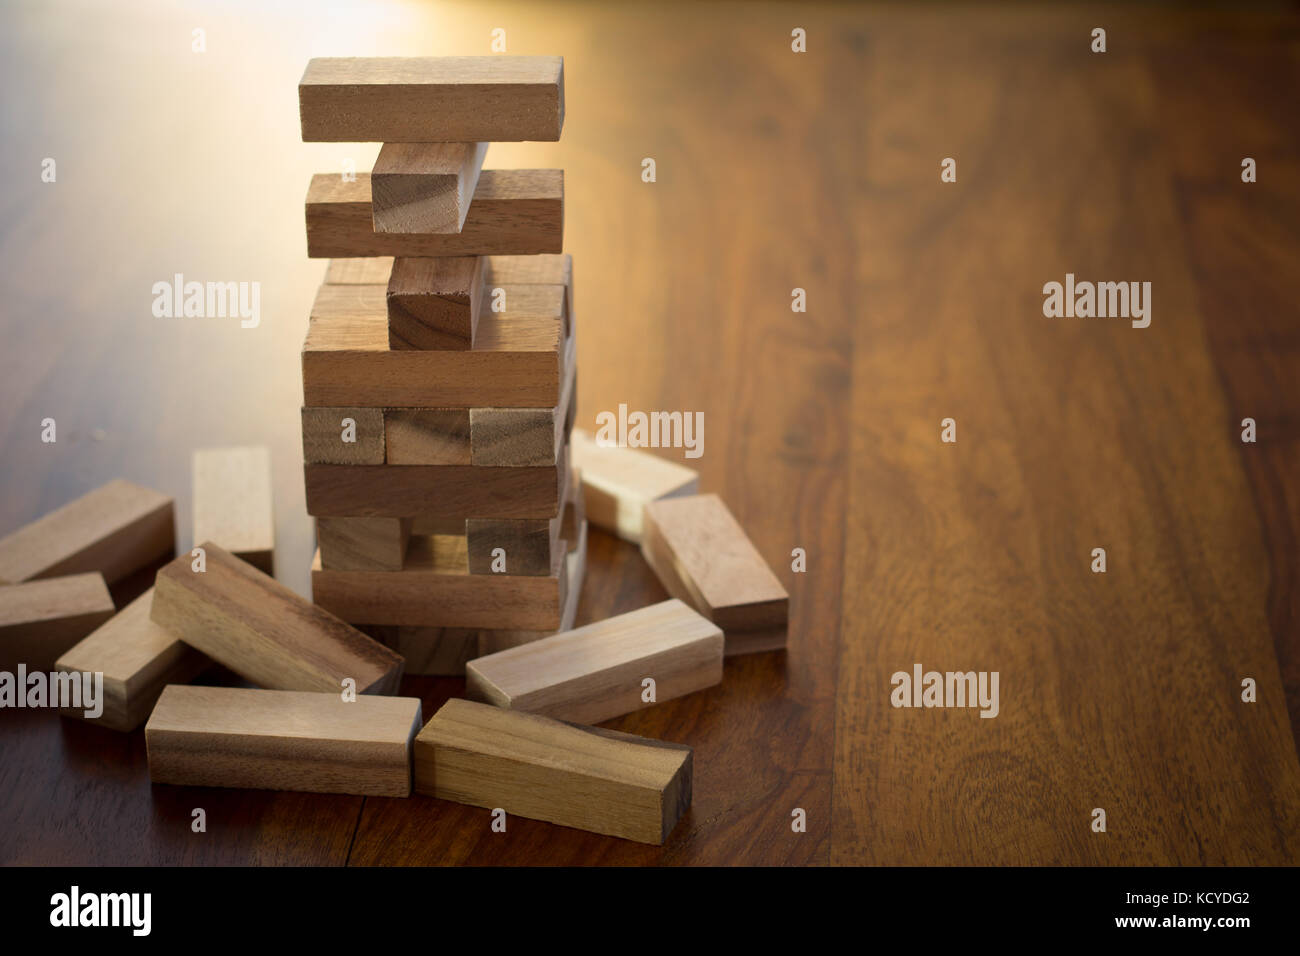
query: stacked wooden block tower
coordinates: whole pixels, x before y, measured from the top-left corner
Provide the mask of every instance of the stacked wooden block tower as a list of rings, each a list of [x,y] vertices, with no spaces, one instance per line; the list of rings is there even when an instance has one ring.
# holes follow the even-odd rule
[[[383,143],[372,174],[323,174],[313,177],[306,206],[308,256],[332,260],[312,310],[302,357],[304,403],[302,418],[307,508],[317,521],[318,549],[311,576],[316,603],[401,652],[408,673],[459,674],[467,659],[571,627],[584,572],[586,532],[580,484],[570,469],[569,441],[575,401],[576,355],[572,267],[563,249],[563,170],[482,170],[490,141],[559,140],[564,116],[562,60],[556,57],[313,59],[299,85],[303,141]]]

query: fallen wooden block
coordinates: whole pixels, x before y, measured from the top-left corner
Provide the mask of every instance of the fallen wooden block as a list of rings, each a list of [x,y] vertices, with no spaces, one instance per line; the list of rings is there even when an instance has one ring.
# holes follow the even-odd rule
[[[99,572],[110,585],[175,550],[174,504],[171,497],[123,480],[115,480],[49,513],[0,539],[0,584],[10,584],[35,579]]]
[[[193,509],[193,542],[214,541],[232,554],[269,574],[274,574],[274,524],[270,450],[264,446],[198,449],[192,455]]]
[[[30,671],[47,671],[53,669],[59,656],[114,615],[114,606],[102,574],[95,572],[27,582],[0,587],[0,665],[11,672],[19,662],[25,664]]]
[[[306,200],[307,249],[309,258],[335,258],[381,256],[414,257],[471,256],[494,254],[529,255],[563,251],[563,171],[558,169],[483,170],[462,228],[459,233],[439,234],[430,233],[412,234],[378,233],[374,231],[370,173],[359,173],[350,180],[336,174],[314,174]]]
[[[465,662],[477,655],[478,629],[407,626],[362,626],[363,630],[401,655],[405,660],[404,674],[418,676],[465,676]]]
[[[488,143],[402,143],[388,142],[382,146],[371,173],[373,229],[377,233],[459,233],[463,226],[480,174]]]
[[[482,302],[484,256],[436,258],[395,258],[386,293],[389,349],[465,350],[473,348]]]
[[[679,600],[670,600],[468,662],[466,669],[466,696],[504,708],[527,711],[579,723],[594,724],[718,684],[722,679],[724,640],[722,630]],[[645,701],[646,679],[654,681],[654,699]]]
[[[380,517],[320,517],[316,519],[318,544],[322,567],[328,570],[353,571],[400,571],[403,566],[411,535],[412,519]]]
[[[212,664],[209,659],[156,624],[150,619],[154,590],[150,588],[118,613],[60,656],[54,668],[61,672],[103,673],[103,712],[93,722],[117,731],[130,732],[146,721],[165,685],[187,683]],[[85,711],[80,709],[62,710],[65,716],[85,718]]]
[[[417,735],[414,746],[415,791],[472,806],[504,809],[506,813],[651,844],[662,844],[691,804],[692,750],[688,747],[598,728],[578,726],[540,716],[458,699],[448,700]]]
[[[410,796],[412,740],[421,723],[421,703],[417,698],[363,696],[346,702],[340,693],[315,693],[221,687],[171,685],[165,688],[144,729],[151,782],[191,786],[232,787],[398,797]]]
[[[158,571],[151,617],[155,623],[253,683],[272,689],[341,693],[344,679],[353,679],[358,693],[392,694],[397,690],[402,670],[401,657],[213,543],[203,542],[206,570],[193,570],[191,554],[182,555]]]
[[[559,402],[567,368],[561,326],[551,317],[513,314],[508,318],[483,309],[472,350],[465,351],[389,349],[386,286],[327,285],[320,287],[312,312],[302,354],[304,397],[307,406],[450,408],[497,407],[553,407]]]
[[[382,409],[365,407],[305,407],[301,409],[304,461],[312,463],[345,464],[384,464],[386,456],[384,414]]]
[[[787,592],[720,498],[712,493],[667,499],[646,505],[641,551],[669,594],[683,600],[727,632],[728,655],[784,646],[788,612]],[[761,636],[747,638],[740,635],[746,632],[763,632]]]
[[[590,523],[615,533],[622,539],[637,543],[641,540],[644,508],[649,502],[669,497],[693,494],[698,490],[699,475],[694,470],[645,452],[623,447],[599,445],[589,433],[573,428],[571,439],[571,454],[574,465],[582,471],[588,519]]]
[[[567,286],[572,306],[572,263],[570,254],[544,254],[540,255],[485,255],[484,279],[488,285],[521,285],[538,284]],[[374,285],[387,283],[395,260],[390,257],[338,258],[329,261],[325,280],[326,284]]]
[[[499,56],[439,57],[312,58],[299,83],[301,133],[304,142],[374,142],[391,143],[559,141],[564,116],[563,57]]]

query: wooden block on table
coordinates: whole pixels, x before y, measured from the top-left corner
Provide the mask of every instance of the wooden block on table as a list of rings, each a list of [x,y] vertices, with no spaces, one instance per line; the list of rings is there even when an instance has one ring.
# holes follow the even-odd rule
[[[381,233],[374,232],[370,173],[359,173],[350,181],[337,174],[314,174],[306,201],[307,250],[309,258],[337,258],[378,256],[417,257],[470,256],[496,254],[527,255],[561,253],[563,246],[563,171],[558,169],[483,170],[461,232],[444,234],[429,233],[411,234]]]
[[[465,662],[477,655],[478,629],[408,626],[365,626],[361,628],[405,658],[404,674],[419,676],[465,676]]]
[[[680,601],[670,600],[468,662],[466,669],[466,697],[510,709],[522,710],[591,725],[644,708],[642,680],[654,679],[657,703],[721,683],[725,642],[721,629]]]
[[[588,519],[590,523],[615,533],[622,539],[637,543],[641,539],[644,508],[649,502],[669,497],[693,494],[698,490],[699,474],[692,469],[637,449],[600,446],[591,435],[581,429],[574,429],[571,438],[571,454],[574,465],[582,471]]]
[[[440,258],[395,258],[386,293],[389,349],[467,350],[473,347],[482,304],[482,273],[484,256]]]
[[[783,645],[788,613],[788,594],[720,498],[712,493],[660,500],[646,505],[641,551],[669,594],[685,601],[728,633],[728,654]],[[775,631],[782,639],[773,645],[776,636],[757,642],[740,640],[732,647],[732,632],[754,632]]]
[[[488,143],[404,143],[388,142],[382,146],[371,173],[373,229],[377,233],[457,233],[461,231],[479,178]]]
[[[474,465],[511,467],[538,466],[554,463],[567,445],[577,399],[576,380],[576,337],[570,336],[566,346],[564,364],[566,370],[564,384],[558,405],[548,408],[474,408],[469,410],[469,431],[471,458]]]
[[[175,549],[174,499],[124,480],[115,480],[0,538],[0,585],[36,579],[99,572],[110,585]]]
[[[389,349],[386,286],[323,285],[317,293],[302,354],[305,405],[314,406],[410,407],[420,408],[553,407],[559,402],[566,372],[564,342],[559,324],[552,317],[515,315],[508,318],[483,309],[475,337],[475,347],[467,351]]]
[[[421,701],[412,697],[362,697],[344,702],[341,693],[318,693],[222,687],[170,685],[164,690],[144,729],[151,782],[192,786],[231,787],[397,797],[410,796],[412,741],[421,724]]]
[[[436,409],[393,408],[385,410],[383,414],[387,449],[387,463],[391,465],[471,465],[472,458],[470,410],[462,408]]]
[[[692,750],[688,747],[598,728],[578,726],[545,717],[452,698],[434,715],[417,736],[414,745],[414,787],[417,792],[473,806],[503,809],[510,814],[651,844],[662,844],[691,804]]]
[[[11,671],[21,662],[31,671],[47,671],[53,669],[58,657],[114,615],[114,605],[101,573],[93,572],[27,582],[0,587],[0,665]]]
[[[309,62],[298,87],[303,142],[372,142],[393,143],[559,141],[564,117],[563,57],[546,56],[472,56],[440,57],[314,58]]]
[[[211,542],[204,542],[206,571],[192,571],[190,554],[182,555],[158,572],[151,615],[152,621],[251,682],[272,689],[341,693],[343,679],[352,678],[359,693],[392,694],[398,689],[403,663],[398,655]]]
[[[404,564],[413,521],[409,518],[367,517],[318,517],[317,522],[318,547],[323,568],[330,570],[385,571],[400,571]]]
[[[103,673],[103,711],[98,718],[86,718],[114,730],[130,732],[146,721],[165,685],[187,683],[212,664],[208,658],[153,622],[150,617],[154,592],[152,587],[109,620],[61,655],[55,666],[57,671]],[[85,718],[85,709],[62,710],[66,716]]]
[[[264,446],[197,449],[192,458],[194,542],[214,541],[231,553],[269,574],[274,574],[274,528],[270,450]]]
[[[384,415],[382,409],[365,407],[303,407],[301,411],[304,462],[334,464],[384,464],[386,456]]]

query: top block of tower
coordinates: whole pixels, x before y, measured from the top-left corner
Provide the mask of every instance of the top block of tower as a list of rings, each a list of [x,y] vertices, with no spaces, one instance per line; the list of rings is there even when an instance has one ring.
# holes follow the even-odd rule
[[[564,118],[563,61],[561,57],[483,56],[475,57],[363,58],[314,58],[309,63],[299,85],[302,139],[306,142],[476,142],[559,141]]]

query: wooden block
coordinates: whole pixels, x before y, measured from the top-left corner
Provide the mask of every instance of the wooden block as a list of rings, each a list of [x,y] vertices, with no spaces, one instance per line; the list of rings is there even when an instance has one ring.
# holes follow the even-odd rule
[[[437,258],[396,258],[385,292],[390,349],[466,350],[473,348],[481,307],[483,256]]]
[[[123,480],[115,480],[73,501],[0,539],[0,585],[98,571],[110,585],[161,557],[172,553],[176,547],[173,498]]]
[[[643,680],[654,679],[656,702],[667,701],[722,682],[724,639],[721,629],[680,601],[670,600],[468,662],[466,669],[466,697],[510,709],[522,710],[591,725],[644,708]]]
[[[469,465],[472,461],[470,409],[388,409],[383,412],[387,450],[387,463],[391,465]]]
[[[333,571],[322,568],[318,556],[312,567],[313,598],[317,605],[350,622],[367,625],[400,625],[434,627],[550,629],[560,624],[568,583],[563,555],[557,554],[550,576],[469,575],[464,538],[446,536],[412,537],[404,567],[400,572]]]
[[[442,799],[488,808],[502,808],[510,814],[651,844],[662,844],[691,804],[692,750],[688,747],[598,728],[578,726],[536,715],[458,699],[448,700],[418,734],[414,746],[414,790]]]
[[[698,490],[699,474],[692,469],[636,449],[600,446],[586,431],[574,428],[571,438],[572,463],[582,471],[588,521],[634,543],[641,540],[644,507],[649,502],[663,498],[693,494]]]
[[[539,466],[554,463],[567,444],[571,421],[570,413],[576,402],[576,339],[570,335],[564,357],[565,380],[558,405],[550,408],[474,408],[469,410],[469,437],[472,463],[476,465],[512,467]]]
[[[0,664],[10,671],[21,662],[31,671],[53,669],[58,657],[110,618],[114,612],[114,605],[101,573],[94,572],[28,582],[0,587]]]
[[[318,693],[222,687],[170,685],[163,692],[144,729],[150,776],[153,783],[193,786],[234,787],[396,797],[410,796],[412,740],[421,723],[421,702],[413,697],[361,697],[346,702],[340,693]]]
[[[560,285],[572,287],[572,260],[570,254],[547,254],[543,255],[490,255],[486,257],[484,280],[490,286],[528,285]]]
[[[563,171],[558,169],[482,170],[461,232],[446,234],[423,233],[417,234],[375,233],[373,226],[370,173],[359,173],[350,181],[337,174],[314,174],[306,201],[307,251],[310,258],[336,258],[376,256],[431,257],[500,254],[524,255],[561,253],[563,246]]]
[[[495,314],[483,309],[475,337],[475,347],[468,351],[394,350],[389,349],[385,286],[323,285],[318,292],[302,353],[305,405],[314,406],[411,407],[421,408],[524,407],[554,407],[559,401],[566,371],[561,326],[551,317]]]
[[[187,683],[212,664],[208,658],[153,622],[150,617],[154,592],[152,587],[114,616],[60,656],[55,666],[57,671],[103,673],[103,712],[94,722],[118,731],[130,732],[146,721],[165,685]],[[66,716],[85,718],[84,709],[62,710]]]
[[[465,662],[477,655],[479,630],[475,629],[405,626],[365,626],[364,630],[404,657],[405,663],[404,674],[420,676],[465,676]]]
[[[667,591],[686,602],[726,631],[730,644],[732,632],[748,632],[778,629],[783,637],[788,615],[788,594],[720,498],[713,494],[678,497],[647,504],[641,551]]]
[[[488,143],[389,143],[382,146],[371,173],[373,229],[377,233],[460,233],[480,175]]]
[[[321,517],[316,519],[318,545],[323,567],[329,570],[350,570],[399,571],[403,567],[411,533],[412,519],[379,517]]]
[[[274,528],[270,450],[263,446],[196,449],[192,461],[194,542],[214,541],[231,553],[269,574],[274,574]]]
[[[345,258],[331,259],[328,265],[324,284],[341,285],[368,285],[387,284],[395,260],[393,256],[383,257]]]
[[[573,478],[572,473],[565,473],[560,496],[563,505],[558,513],[550,519],[518,519],[466,518],[466,534],[469,573],[474,574],[501,574],[539,576],[551,574],[557,548],[562,555],[565,544],[560,534],[566,515],[571,509],[568,490]],[[493,554],[500,548],[505,554]]]
[[[447,518],[425,515],[414,517],[412,528],[412,534],[416,536],[449,536],[464,537],[466,520],[462,518]]]
[[[271,689],[340,693],[344,678],[352,678],[361,693],[393,694],[397,689],[402,671],[401,657],[211,542],[204,542],[206,571],[192,571],[190,554],[182,555],[158,571],[151,620],[254,684]]]
[[[559,141],[564,117],[563,57],[542,56],[495,56],[439,57],[312,58],[298,86],[303,142],[376,142],[391,143]]]
[[[383,464],[385,460],[385,423],[382,409],[363,407],[317,407],[302,407],[302,422],[304,462],[336,464]]]

